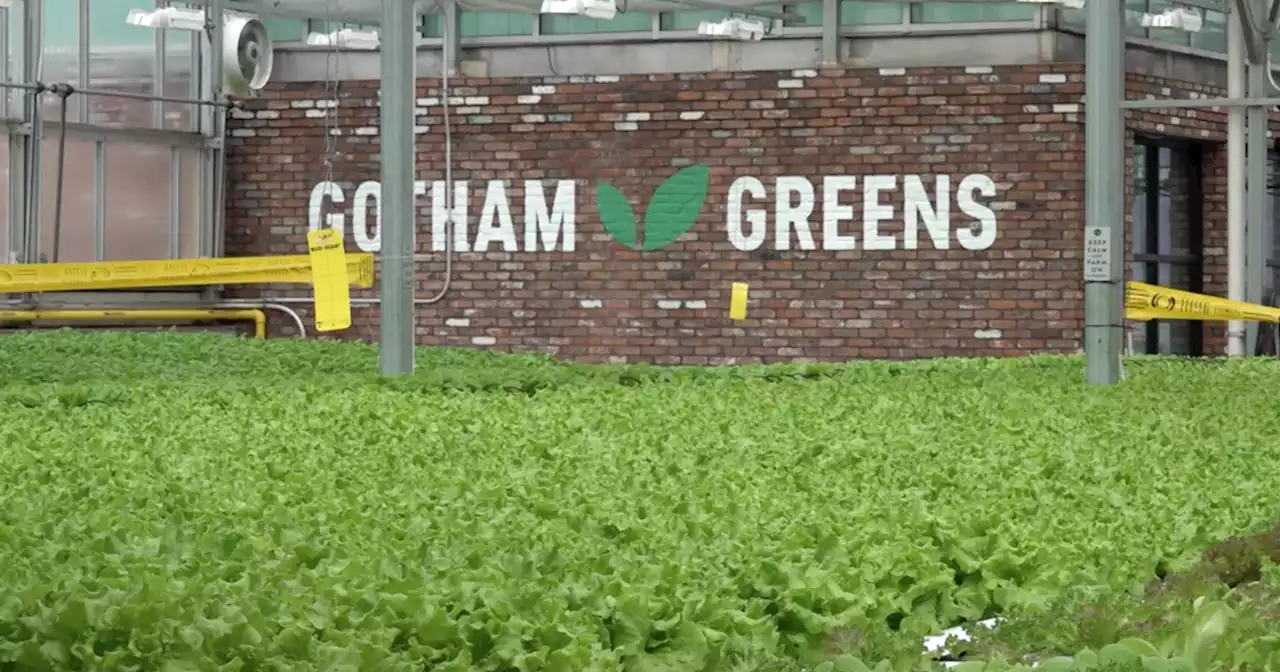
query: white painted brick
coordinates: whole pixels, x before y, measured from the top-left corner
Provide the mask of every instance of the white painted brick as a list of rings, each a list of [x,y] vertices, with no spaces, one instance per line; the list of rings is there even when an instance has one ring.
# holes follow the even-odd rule
[[[546,116],[542,114],[529,114],[525,115],[522,115],[521,119],[523,123],[533,124],[546,122]]]
[[[234,129],[230,132],[232,137],[239,137],[243,138],[250,137],[256,137],[257,133],[255,129]]]
[[[291,107],[295,109],[307,109],[316,107],[316,102],[312,100],[296,100],[291,102]]]
[[[638,130],[638,125],[633,122],[616,122],[614,125],[615,130],[620,131],[634,131]]]
[[[491,336],[476,336],[471,339],[472,345],[483,346],[491,346],[496,344],[496,338]]]
[[[877,73],[881,76],[901,76],[906,74],[906,68],[880,68]]]
[[[531,105],[540,103],[542,98],[540,95],[522,95],[517,97],[517,103],[522,104]]]
[[[420,125],[416,125],[414,128],[414,134],[419,135],[426,134],[430,132],[430,126]]]
[[[703,119],[705,116],[705,111],[691,111],[687,112],[681,112],[679,116],[680,119],[690,121]]]
[[[465,107],[458,107],[453,110],[454,113],[461,115],[472,115],[481,113],[481,108],[474,106],[467,106]]]
[[[596,299],[584,299],[580,301],[580,306],[585,309],[598,309],[603,307],[603,301]]]
[[[246,120],[254,118],[254,113],[250,111],[237,108],[233,108],[230,114],[231,118],[236,119]]]
[[[331,128],[329,134],[331,136],[342,136],[344,131],[340,128]]]
[[[778,80],[778,88],[785,89],[803,88],[804,84],[803,80],[797,79]]]
[[[276,110],[262,110],[257,112],[256,116],[258,119],[271,120],[280,119],[280,112]]]
[[[996,340],[1002,338],[1002,332],[997,329],[980,329],[974,331],[974,337],[981,340]]]
[[[446,326],[453,327],[469,327],[471,323],[471,320],[467,318],[450,318],[446,320]]]
[[[464,100],[464,104],[469,105],[482,106],[490,104],[490,98],[486,96],[475,96],[473,97],[466,97]]]
[[[323,110],[313,109],[309,109],[304,112],[305,117],[310,118],[325,118],[329,114]]]
[[[448,98],[448,104],[451,106],[460,106],[466,104],[466,98],[459,96],[453,96]]]
[[[360,127],[355,130],[355,135],[360,136],[377,136],[379,131],[378,127]]]
[[[1080,109],[1078,104],[1055,104],[1052,110],[1056,113],[1078,113]]]
[[[1023,106],[1023,111],[1030,114],[1036,114],[1040,112],[1040,106],[1032,104],[1028,104]]]
[[[652,115],[648,112],[632,112],[626,114],[625,121],[649,121]]]
[[[810,69],[797,69],[792,71],[792,77],[799,78],[808,78],[817,77],[818,74],[816,70]]]
[[[436,106],[440,104],[440,99],[433,97],[426,98],[421,98],[417,99],[416,103],[420,106],[431,107]]]
[[[968,74],[990,74],[993,72],[993,68],[989,66],[967,66],[964,71]]]
[[[1040,75],[1038,79],[1040,83],[1066,83],[1067,79],[1066,74],[1056,73],[1046,73]]]
[[[682,304],[682,302],[678,300],[659,300],[657,303],[658,308],[662,310],[676,310],[680,308]]]
[[[556,87],[552,85],[536,85],[532,87],[532,93],[536,95],[550,95],[556,93]]]
[[[323,109],[329,109],[336,108],[338,105],[337,101],[329,99],[331,100],[319,100],[315,102],[315,107]]]
[[[620,81],[620,77],[616,75],[599,75],[594,77],[594,81],[597,83],[616,83]]]
[[[688,309],[699,310],[706,309],[707,305],[705,301],[701,300],[692,300],[684,302],[684,307]]]

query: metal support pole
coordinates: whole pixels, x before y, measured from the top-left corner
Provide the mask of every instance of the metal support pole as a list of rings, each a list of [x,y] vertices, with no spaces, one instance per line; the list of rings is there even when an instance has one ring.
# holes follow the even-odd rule
[[[1124,4],[1119,2],[1089,2],[1086,6],[1086,88],[1085,299],[1085,340],[1086,382],[1093,385],[1114,385],[1119,381],[1121,348],[1123,344],[1124,223],[1124,195],[1125,138],[1123,113],[1120,104],[1124,97]]]
[[[380,137],[382,198],[380,223],[383,239],[380,274],[380,370],[383,375],[410,374],[414,369],[415,329],[413,279],[413,254],[415,249],[414,186],[415,135],[413,131],[415,103],[415,3],[411,0],[383,0],[381,70]]]
[[[836,66],[840,61],[840,10],[841,0],[823,0],[822,6],[821,41],[821,60],[823,65]]]
[[[455,0],[450,0],[441,4],[443,22],[442,29],[442,68],[446,74],[451,76],[459,74],[461,61],[460,39],[460,21],[459,3]]]
[[[1257,105],[1248,109],[1246,141],[1247,172],[1246,191],[1247,211],[1246,230],[1244,300],[1251,303],[1262,303],[1264,267],[1267,254],[1264,247],[1266,221],[1267,175],[1268,152],[1267,141],[1268,109]],[[1265,57],[1262,63],[1249,65],[1247,75],[1249,96],[1254,97],[1264,96],[1268,87]],[[1259,325],[1255,322],[1246,322],[1246,344],[1256,343]],[[1260,19],[1268,14],[1269,0],[1259,0],[1254,3],[1254,16]],[[1267,51],[1270,41],[1262,41],[1263,53]]]
[[[1233,107],[1228,110],[1227,146],[1227,297],[1240,302],[1245,300],[1245,183],[1246,160],[1245,156],[1246,112],[1243,107]],[[1228,69],[1227,74],[1228,97],[1234,99],[1246,96],[1246,58],[1245,31],[1239,6],[1233,6],[1227,20]],[[1228,321],[1227,336],[1227,355],[1242,356],[1246,354],[1246,328],[1243,320]]]

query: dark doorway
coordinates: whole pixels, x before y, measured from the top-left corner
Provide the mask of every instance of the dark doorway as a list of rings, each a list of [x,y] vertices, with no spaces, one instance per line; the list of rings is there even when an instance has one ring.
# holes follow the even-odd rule
[[[1138,136],[1135,141],[1133,159],[1134,194],[1132,216],[1132,236],[1134,255],[1133,280],[1199,293],[1203,291],[1203,239],[1204,231],[1203,148],[1200,144],[1171,139]],[[1134,331],[1133,347],[1134,353],[1190,356],[1203,356],[1203,323],[1196,321],[1154,320]]]

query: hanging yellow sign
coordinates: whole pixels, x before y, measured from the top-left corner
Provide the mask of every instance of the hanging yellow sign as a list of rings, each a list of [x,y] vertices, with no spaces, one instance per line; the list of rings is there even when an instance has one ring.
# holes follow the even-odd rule
[[[1125,318],[1133,321],[1167,320],[1224,321],[1236,320],[1262,322],[1280,322],[1280,309],[1205,295],[1139,282],[1127,282],[1125,296]]]
[[[310,231],[307,238],[313,278],[316,329],[321,332],[336,331],[350,328],[352,321],[350,295],[347,273],[346,257],[340,230],[331,228]]]

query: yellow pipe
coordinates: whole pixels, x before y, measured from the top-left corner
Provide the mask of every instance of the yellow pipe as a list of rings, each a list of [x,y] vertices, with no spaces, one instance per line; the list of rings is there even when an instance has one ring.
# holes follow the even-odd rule
[[[82,321],[137,320],[183,321],[194,320],[233,320],[254,321],[256,339],[266,339],[266,314],[262,309],[244,309],[125,309],[111,310],[89,309],[47,309],[8,311],[0,311],[0,321],[14,321],[31,322],[39,320]]]

